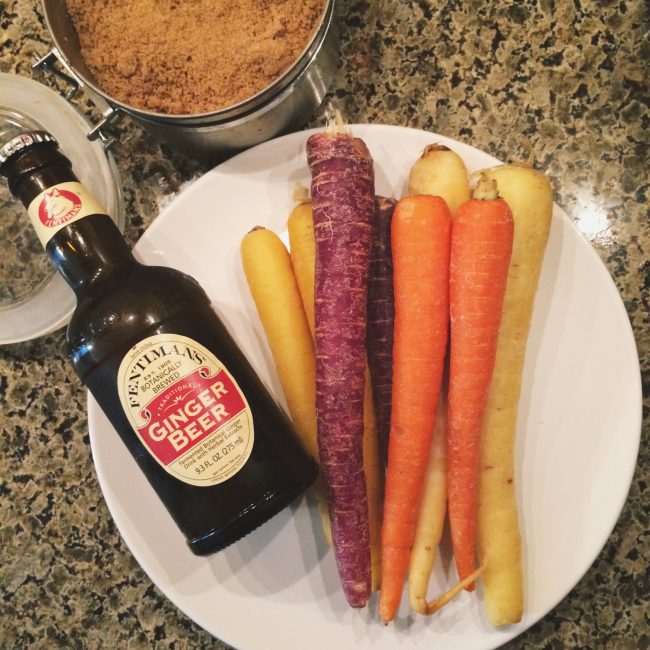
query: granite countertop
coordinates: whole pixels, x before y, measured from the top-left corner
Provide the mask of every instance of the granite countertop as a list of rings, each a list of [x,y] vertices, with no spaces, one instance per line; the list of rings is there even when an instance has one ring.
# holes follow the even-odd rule
[[[503,160],[531,160],[550,177],[560,204],[583,232],[612,275],[621,294],[635,333],[644,378],[648,377],[648,303],[650,231],[648,217],[650,146],[648,3],[638,2],[531,0],[513,3],[342,0],[339,4],[343,59],[328,97],[310,124],[320,125],[326,112],[339,107],[349,121],[402,125],[430,130],[469,143]],[[116,530],[100,491],[90,453],[85,393],[65,358],[63,330],[40,339],[0,348],[0,541],[0,648],[225,648],[167,601],[137,564]],[[512,648],[648,648],[648,627],[648,409],[645,401],[642,448],[628,499],[613,533],[590,570],[571,593],[540,622],[505,647]],[[113,151],[123,182],[128,216],[126,235],[134,244],[171,194],[211,167],[160,145],[126,118],[114,129],[118,139]],[[46,53],[50,39],[37,0],[7,0],[0,4],[0,23],[5,39],[0,57],[0,70],[29,76],[32,55]],[[594,228],[593,211],[602,216]]]

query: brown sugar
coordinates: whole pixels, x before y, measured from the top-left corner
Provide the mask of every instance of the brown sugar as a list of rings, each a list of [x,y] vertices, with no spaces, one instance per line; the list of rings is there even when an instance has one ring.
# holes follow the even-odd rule
[[[82,56],[100,88],[110,96],[131,106],[165,114],[194,114],[212,111],[235,104],[258,93],[282,75],[296,60],[307,45],[324,12],[324,0],[109,0],[67,0],[68,12],[80,39]]]

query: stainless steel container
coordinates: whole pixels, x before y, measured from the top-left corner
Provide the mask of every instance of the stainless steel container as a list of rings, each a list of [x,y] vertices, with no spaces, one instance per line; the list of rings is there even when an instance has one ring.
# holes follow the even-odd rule
[[[149,111],[130,106],[113,98],[100,88],[81,56],[79,40],[68,15],[65,0],[43,0],[44,15],[55,46],[52,51],[37,64],[63,76],[67,76],[73,84],[103,99],[107,105],[103,120],[88,134],[91,139],[99,138],[109,143],[103,128],[122,114],[129,115],[157,138],[192,155],[203,156],[231,152],[258,144],[305,122],[322,101],[337,69],[339,57],[339,35],[335,15],[335,0],[328,0],[320,22],[311,40],[291,68],[261,92],[242,102],[211,112],[193,115],[168,115]],[[57,61],[66,69],[63,73],[56,67]]]

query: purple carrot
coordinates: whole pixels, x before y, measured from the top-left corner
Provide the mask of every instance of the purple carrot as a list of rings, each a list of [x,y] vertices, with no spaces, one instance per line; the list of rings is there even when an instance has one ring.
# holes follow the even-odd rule
[[[352,607],[364,607],[371,593],[370,545],[366,485],[363,466],[365,343],[367,308],[367,285],[374,216],[374,177],[372,160],[364,141],[342,133],[321,133],[310,136],[307,143],[307,157],[312,176],[311,190],[316,250],[315,288],[316,398],[318,441],[322,472],[327,486],[333,544],[338,570],[346,598]]]
[[[394,312],[393,285],[393,272],[391,246],[391,227],[392,217],[396,203],[394,199],[376,196],[375,225],[369,270],[367,339],[368,361],[371,376],[374,406],[377,418],[377,429],[382,467],[386,467],[392,403],[392,359]]]

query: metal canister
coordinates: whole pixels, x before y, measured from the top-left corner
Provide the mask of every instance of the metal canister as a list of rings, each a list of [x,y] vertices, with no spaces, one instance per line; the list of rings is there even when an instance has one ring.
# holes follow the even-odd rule
[[[124,113],[130,116],[160,140],[193,155],[202,156],[239,150],[252,146],[299,126],[306,121],[322,101],[337,69],[339,58],[339,34],[335,14],[335,0],[327,0],[321,19],[311,39],[293,65],[271,84],[252,97],[231,106],[200,114],[174,115],[159,113],[131,106],[114,98],[101,89],[83,60],[79,39],[62,0],[43,0],[44,15],[54,43],[52,51],[38,62],[41,67],[51,67],[60,63],[74,84],[101,98],[107,105],[102,122],[88,134],[91,139],[99,137],[110,142],[102,129]]]

